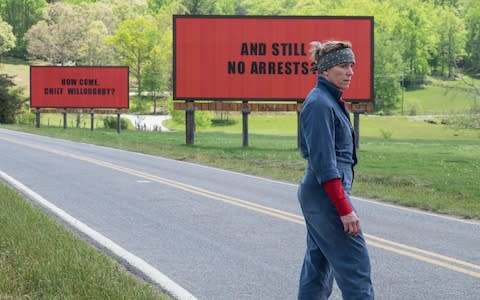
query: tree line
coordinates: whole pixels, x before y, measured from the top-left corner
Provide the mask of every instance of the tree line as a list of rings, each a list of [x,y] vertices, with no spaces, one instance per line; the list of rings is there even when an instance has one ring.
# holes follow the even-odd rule
[[[375,98],[377,110],[392,110],[400,101],[402,89],[423,83],[427,76],[432,75],[452,79],[460,72],[476,75],[480,74],[480,1],[476,0],[230,0],[69,0],[60,1],[49,0],[1,0],[0,5],[0,57],[5,55],[29,59],[37,59],[58,65],[111,65],[120,64],[129,66],[138,92],[146,91],[155,92],[172,90],[172,14],[201,15],[241,15],[374,16],[375,54],[374,60],[375,72]]]

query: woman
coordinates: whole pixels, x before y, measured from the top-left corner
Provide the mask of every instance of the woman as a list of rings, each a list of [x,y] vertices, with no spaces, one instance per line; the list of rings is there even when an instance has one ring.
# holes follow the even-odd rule
[[[311,42],[311,56],[319,76],[316,85],[310,92],[305,100],[300,116],[300,153],[309,162],[298,191],[298,196],[307,227],[307,248],[300,277],[298,299],[328,299],[332,291],[334,277],[345,300],[358,300],[374,299],[374,293],[370,275],[370,262],[367,249],[360,226],[360,220],[352,206],[349,196],[353,179],[353,168],[357,161],[354,143],[354,134],[347,111],[341,98],[342,92],[348,88],[352,79],[355,57],[349,42],[335,41],[328,41],[323,44],[319,42]]]

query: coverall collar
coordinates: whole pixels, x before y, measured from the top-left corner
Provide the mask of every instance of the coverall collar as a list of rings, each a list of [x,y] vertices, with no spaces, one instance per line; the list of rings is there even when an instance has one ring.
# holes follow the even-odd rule
[[[321,76],[318,76],[317,85],[317,87],[321,88],[322,86],[328,90],[328,91],[336,100],[340,100],[343,92],[338,89],[331,83],[328,80]]]
[[[326,89],[338,103],[340,107],[349,120],[350,120],[350,118],[349,114],[341,97],[342,97],[343,92],[338,89],[331,83],[328,80],[321,76],[318,76],[317,84],[317,88],[324,89]]]

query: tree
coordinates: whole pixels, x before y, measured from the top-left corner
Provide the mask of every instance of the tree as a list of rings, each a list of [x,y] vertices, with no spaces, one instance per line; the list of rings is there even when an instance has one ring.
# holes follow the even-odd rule
[[[71,6],[61,3],[55,3],[48,6],[46,20],[39,22],[35,25],[26,33],[24,38],[27,43],[27,49],[28,53],[31,57],[43,59],[53,64],[64,64],[77,62],[79,59],[78,51],[81,47],[83,43],[83,38],[86,30],[86,24],[84,18]]]
[[[320,0],[298,0],[295,6],[293,7],[292,11],[294,15],[307,15],[322,14],[322,8],[324,1]],[[324,11],[323,14],[325,14]]]
[[[69,4],[77,5],[87,3],[93,3],[97,0],[63,0],[62,2]],[[49,1],[52,2],[56,2],[54,1]]]
[[[399,21],[396,24],[394,33],[402,45],[399,50],[405,63],[405,67],[407,71],[406,80],[406,85],[416,85],[422,83],[425,76],[429,74],[430,70],[429,61],[436,50],[434,45],[437,45],[438,35],[432,23],[431,13],[436,9],[429,3],[422,2],[419,0],[403,1],[405,0],[394,0],[393,4],[397,11]]]
[[[157,96],[162,94],[165,91],[171,89],[172,55],[172,40],[173,36],[172,32],[173,28],[171,15],[178,11],[184,11],[185,9],[177,2],[173,2],[169,5],[163,6],[158,12],[156,18],[157,27],[159,36],[159,40],[152,50],[149,57],[150,58],[146,64],[143,76],[146,89],[151,92],[154,102],[154,113],[157,113]]]
[[[155,22],[151,17],[137,17],[139,18],[124,20],[119,26],[116,32],[113,36],[108,37],[106,42],[114,46],[119,60],[122,64],[130,66],[130,71],[136,79],[138,96],[143,91],[142,80],[142,74],[143,68],[149,59],[153,48],[159,39],[158,32]]]
[[[397,49],[401,49],[402,45],[396,36],[394,31],[396,25],[399,20],[396,16],[395,8],[386,4],[380,5],[377,4],[373,9],[375,12],[375,39],[374,76],[374,84],[375,88],[374,92],[375,106],[376,110],[384,112],[388,114],[391,110],[397,107],[402,95],[402,85],[404,76],[401,52]],[[403,102],[402,104],[402,113],[403,111]]]
[[[149,86],[158,88],[160,92],[170,90],[172,89],[172,58],[173,54],[172,50],[173,36],[173,30],[172,15],[179,14],[183,14],[187,13],[187,8],[178,0],[176,1],[170,1],[169,5],[164,5],[155,16],[159,38],[158,42],[155,46],[151,54],[146,71],[146,80],[149,80]],[[154,91],[152,88],[150,91]]]
[[[105,43],[105,40],[108,36],[108,30],[102,21],[94,21],[88,25],[84,40],[81,46],[78,51],[78,56],[79,64],[86,65],[113,65],[115,61],[114,60],[114,52],[113,48]]]
[[[165,75],[164,69],[165,65],[162,65],[164,56],[161,47],[158,45],[152,49],[150,56],[150,60],[145,64],[145,70],[143,74],[143,78],[144,86],[151,94],[154,104],[153,113],[156,114],[157,110],[157,98],[161,93],[163,87],[162,86],[164,82],[162,79]]]
[[[173,30],[172,15],[185,13],[188,9],[182,5],[180,1],[171,1],[159,9],[155,17],[158,33],[159,40],[153,48],[145,67],[145,71],[143,75],[144,81],[144,85],[149,92],[151,92],[154,100],[154,113],[156,113],[156,100],[158,95],[163,93],[163,91],[171,90],[172,72],[172,56]]]
[[[148,5],[147,0],[101,0],[101,2],[112,8],[114,14],[118,17],[120,21],[124,21],[129,19],[133,19],[142,16],[148,16]]]
[[[451,10],[451,8],[442,8],[444,7],[438,9],[439,13],[439,23],[438,27],[439,41],[437,49],[437,67],[440,75],[447,73],[447,77],[451,79],[454,77],[454,71],[457,67],[457,63],[461,60],[466,53],[465,51],[466,39],[466,31],[463,23]]]
[[[111,65],[115,64],[115,60],[113,47],[105,42],[105,40],[109,35],[113,34],[119,23],[119,18],[115,15],[112,7],[102,2],[88,3],[90,2],[83,2],[76,8],[85,24],[85,30],[82,44],[78,51],[78,55],[77,64],[82,65]]]
[[[177,1],[175,0],[147,0],[148,5],[148,9],[150,13],[155,14],[159,12],[162,8],[171,4],[171,3]]]
[[[285,14],[291,11],[291,10],[295,5],[297,1],[285,0],[266,0],[262,1],[252,0],[242,0],[242,5],[245,9],[249,15],[280,15]]]
[[[42,11],[47,6],[47,2],[44,0],[2,0],[0,3],[0,16],[8,23],[12,26],[12,31],[17,40],[17,45],[12,51],[13,56],[23,57],[26,53],[26,46],[23,37],[30,27],[39,21],[42,17]]]
[[[214,14],[216,9],[215,0],[182,0],[182,4],[185,6],[188,11],[189,16],[190,15],[203,15]]]
[[[221,0],[216,1],[215,12],[221,15],[239,15],[236,8],[240,5],[239,1],[237,0]]]
[[[173,27],[172,16],[177,14],[181,15],[182,14],[187,14],[188,10],[181,2],[181,0],[177,0],[169,2],[169,4],[162,7],[155,16],[155,20],[160,34],[161,35],[168,32],[172,35]]]
[[[443,6],[448,6],[446,5],[454,7],[455,6],[458,4],[458,0],[434,0],[434,4],[436,5]]]
[[[0,59],[2,55],[2,54],[10,50],[15,47],[16,38],[13,34],[12,30],[12,26],[5,22],[0,18]]]
[[[107,30],[108,34],[113,34],[118,26],[121,20],[119,16],[117,15],[113,5],[103,2],[96,2],[94,3],[82,4],[79,6],[79,10],[88,27],[93,22],[101,21]]]
[[[378,36],[378,34],[374,44],[377,45],[375,53],[375,61],[374,80],[375,86],[374,95],[376,110],[384,112],[388,114],[392,109],[396,108],[401,97],[402,89],[401,84],[403,80],[403,74],[401,71],[401,57],[393,43],[387,44],[388,37]],[[403,111],[403,103],[402,105],[402,113]]]
[[[465,67],[469,72],[476,73],[480,73],[480,3],[475,0],[466,0],[465,6],[462,8],[465,12],[465,24],[467,31],[466,47],[467,55],[465,63]]]
[[[0,74],[0,123],[14,123],[16,115],[20,113],[23,103],[23,101],[20,96],[22,92],[20,89],[12,89],[15,85],[13,82],[11,77],[5,74]]]

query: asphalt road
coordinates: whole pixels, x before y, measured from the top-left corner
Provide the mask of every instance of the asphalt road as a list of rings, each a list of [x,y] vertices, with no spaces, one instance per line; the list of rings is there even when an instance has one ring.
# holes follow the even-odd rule
[[[295,299],[298,278],[305,246],[305,229],[296,196],[296,185],[289,184],[174,160],[0,129],[0,176],[11,185],[13,180],[42,198],[162,274],[199,299]],[[355,198],[354,203],[360,214],[372,261],[374,285],[377,299],[395,300],[416,299],[480,300],[480,223],[431,214],[363,199]],[[341,299],[339,291],[335,289],[332,299]]]

